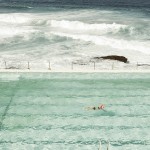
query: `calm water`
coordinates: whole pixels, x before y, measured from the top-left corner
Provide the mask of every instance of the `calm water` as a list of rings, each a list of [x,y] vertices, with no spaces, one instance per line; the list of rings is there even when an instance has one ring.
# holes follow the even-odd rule
[[[7,149],[13,149],[17,150],[24,149],[38,149],[69,150],[73,149],[82,150],[97,150],[98,148],[99,139],[102,140],[103,149],[106,149],[107,140],[110,140],[111,146],[111,150],[150,150],[150,133],[149,135],[150,127],[150,74],[113,74],[101,73],[81,74],[73,73],[67,74],[63,73],[39,74],[34,73],[26,74],[1,73],[0,78],[0,145],[0,149],[4,150]],[[88,111],[84,108],[88,106],[97,106],[104,103],[106,112],[102,111]]]

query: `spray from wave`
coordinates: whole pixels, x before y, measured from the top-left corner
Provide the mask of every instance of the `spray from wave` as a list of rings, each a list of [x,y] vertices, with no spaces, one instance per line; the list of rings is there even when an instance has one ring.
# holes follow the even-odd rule
[[[147,54],[150,54],[149,47],[147,46],[150,46],[150,45],[147,45],[149,44],[145,42],[131,41],[127,41],[119,39],[115,39],[109,38],[102,36],[98,36],[84,35],[80,34],[80,35],[75,34],[71,34],[55,32],[51,32],[52,34],[64,37],[68,37],[76,40],[82,40],[87,42],[91,42],[98,45],[104,46],[108,46],[112,48],[116,48],[122,50],[128,50],[126,49],[132,50],[139,51],[143,52]]]
[[[57,60],[59,64],[63,64],[62,61],[70,61],[80,59],[84,59],[91,57],[113,54],[123,55],[136,61],[138,59],[146,61],[145,56],[150,54],[149,48],[150,44],[148,40],[150,33],[149,27],[147,24],[148,17],[144,19],[147,20],[142,22],[138,20],[139,18],[132,20],[133,16],[128,19],[127,16],[120,15],[116,17],[116,12],[110,11],[104,11],[96,10],[89,12],[89,10],[79,11],[81,12],[81,14],[77,13],[77,10],[71,11],[53,11],[45,13],[20,13],[0,14],[0,36],[2,37],[0,40],[0,45],[1,59],[5,60],[16,59],[21,60],[23,53],[27,59],[35,60],[51,58],[51,60]],[[124,21],[125,16],[129,21]],[[137,57],[131,57],[134,53]],[[142,53],[143,59],[141,56]]]
[[[83,31],[98,31],[102,33],[106,33],[111,32],[116,33],[120,31],[120,30],[124,30],[128,28],[128,26],[127,25],[115,24],[117,23],[109,24],[104,23],[100,24],[89,24],[78,21],[71,21],[63,20],[59,21],[55,20],[51,20],[51,27],[63,28],[64,29],[76,31],[78,30]]]

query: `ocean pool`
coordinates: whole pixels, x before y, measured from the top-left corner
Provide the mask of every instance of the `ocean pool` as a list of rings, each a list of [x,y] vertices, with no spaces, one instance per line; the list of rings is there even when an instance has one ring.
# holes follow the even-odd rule
[[[0,76],[0,150],[11,149],[19,150],[24,149],[32,149],[39,150],[43,149],[58,150],[62,149],[67,150],[75,149],[78,150],[97,150],[99,145],[99,141],[101,138],[102,146],[102,150],[105,150],[107,145],[107,141],[110,140],[110,150],[129,150],[133,149],[142,150],[150,150],[150,74],[148,73],[1,73]],[[86,110],[85,108],[89,106],[99,106],[99,104],[104,104],[106,111],[98,110]]]

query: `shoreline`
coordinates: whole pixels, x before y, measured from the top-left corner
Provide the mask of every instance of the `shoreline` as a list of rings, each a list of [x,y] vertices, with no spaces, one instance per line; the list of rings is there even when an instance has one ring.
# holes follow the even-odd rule
[[[68,70],[70,69],[66,70],[68,69],[64,70],[66,69],[58,70],[60,69],[56,70],[32,70],[26,69],[26,70],[10,69],[0,69],[0,73],[150,73],[150,70],[114,70],[116,69],[112,70]]]

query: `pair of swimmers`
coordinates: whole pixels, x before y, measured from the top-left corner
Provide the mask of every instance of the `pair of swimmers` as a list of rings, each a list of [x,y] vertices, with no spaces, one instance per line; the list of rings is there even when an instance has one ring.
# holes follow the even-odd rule
[[[100,110],[104,110],[105,106],[103,104],[97,107],[93,106],[95,107],[87,107],[88,110],[98,110],[96,109]]]

